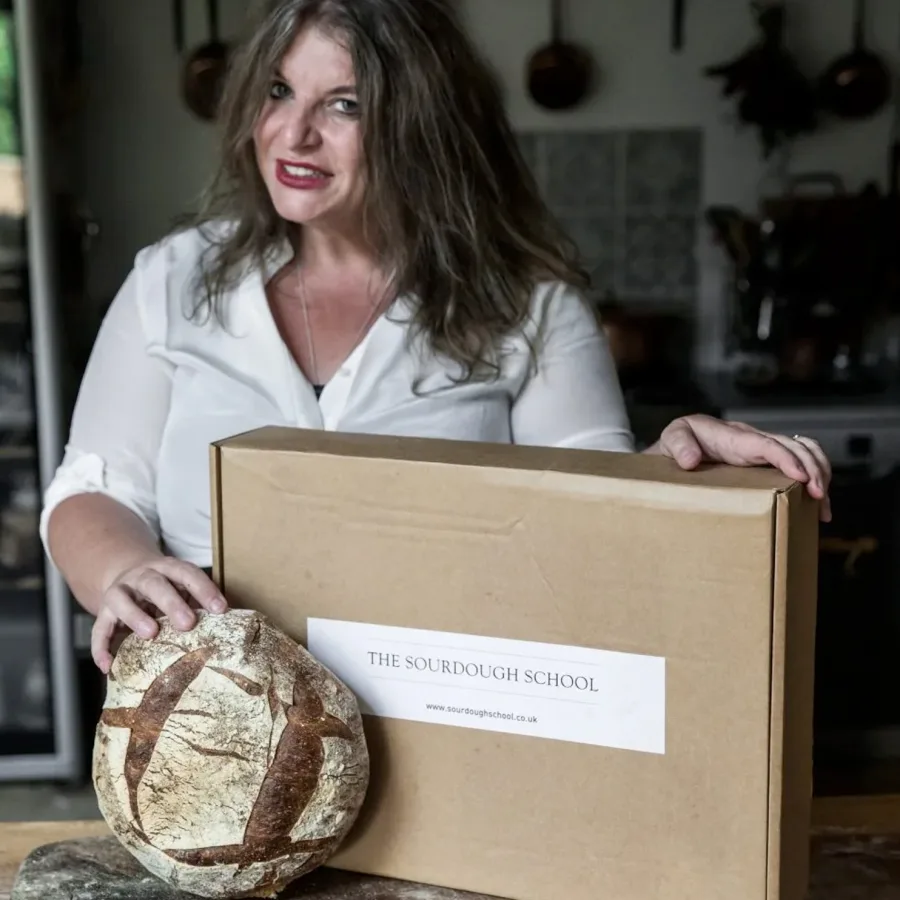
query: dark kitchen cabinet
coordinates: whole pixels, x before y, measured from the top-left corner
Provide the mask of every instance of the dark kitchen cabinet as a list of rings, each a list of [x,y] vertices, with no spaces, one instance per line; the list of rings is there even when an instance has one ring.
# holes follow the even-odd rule
[[[900,466],[878,473],[862,467],[836,471],[832,494],[834,521],[822,526],[820,542],[819,595],[816,652],[815,757],[821,775],[818,786],[827,793],[834,778],[839,786],[854,771],[877,767],[887,774],[897,766],[897,784],[884,784],[885,789],[900,790]]]

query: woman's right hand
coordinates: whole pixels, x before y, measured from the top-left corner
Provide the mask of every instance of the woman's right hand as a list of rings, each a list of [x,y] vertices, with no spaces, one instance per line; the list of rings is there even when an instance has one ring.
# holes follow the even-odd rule
[[[91,650],[94,662],[104,674],[108,674],[112,661],[115,641],[130,630],[143,639],[150,639],[158,633],[157,617],[167,616],[177,630],[187,631],[194,627],[196,619],[193,608],[202,608],[214,613],[223,613],[227,608],[227,602],[213,581],[198,566],[170,557],[159,557],[128,569],[116,577],[105,590],[92,631]]]

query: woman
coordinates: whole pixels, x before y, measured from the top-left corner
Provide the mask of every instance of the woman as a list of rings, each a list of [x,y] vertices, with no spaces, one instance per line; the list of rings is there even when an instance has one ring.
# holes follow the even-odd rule
[[[227,603],[205,571],[211,561],[207,460],[210,441],[270,423],[351,431],[632,451],[632,440],[611,358],[581,293],[584,282],[572,251],[546,211],[516,149],[497,87],[465,37],[448,0],[282,0],[268,3],[234,63],[222,104],[224,139],[221,167],[198,217],[189,227],[142,251],[102,324],[80,391],[64,460],[47,491],[40,529],[48,552],[81,604],[96,616],[91,654],[106,673],[117,634],[126,628],[151,638],[160,611],[185,630],[193,626],[192,606],[221,611]],[[827,514],[828,462],[813,441],[766,435],[702,416],[673,422],[650,452],[667,455],[687,469],[707,459],[737,465],[771,464],[806,483]]]

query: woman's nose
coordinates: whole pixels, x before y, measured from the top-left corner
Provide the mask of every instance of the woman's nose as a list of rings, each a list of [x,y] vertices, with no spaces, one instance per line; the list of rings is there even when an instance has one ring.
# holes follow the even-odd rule
[[[292,112],[289,120],[286,125],[287,139],[292,148],[297,149],[315,147],[320,139],[313,112],[305,110],[297,110]]]

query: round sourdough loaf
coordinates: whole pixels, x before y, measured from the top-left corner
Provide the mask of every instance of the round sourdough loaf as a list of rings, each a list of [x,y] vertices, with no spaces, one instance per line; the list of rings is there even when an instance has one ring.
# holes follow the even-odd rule
[[[297,643],[256,612],[234,610],[220,616],[199,612],[196,627],[179,633],[163,618],[157,638],[145,641],[129,634],[117,652],[108,679],[107,695],[94,742],[93,778],[101,813],[118,839],[149,871],[176,888],[209,898],[269,897],[331,857],[355,821],[369,783],[369,758],[357,702],[350,690]]]

